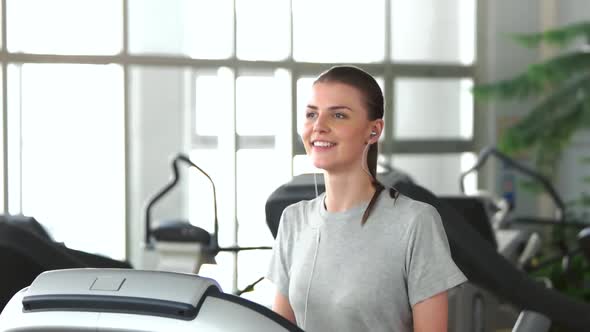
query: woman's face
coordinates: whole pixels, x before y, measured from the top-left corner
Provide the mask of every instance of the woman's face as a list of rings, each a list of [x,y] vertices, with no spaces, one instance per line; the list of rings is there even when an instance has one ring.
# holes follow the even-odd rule
[[[311,97],[305,112],[305,119],[302,138],[307,154],[311,159],[314,166],[330,172],[344,172],[361,168],[364,150],[368,141],[373,143],[378,139],[382,126],[382,120],[369,121],[368,114],[361,92],[349,85],[333,82],[313,84]],[[377,131],[377,135],[373,137],[370,136],[372,128]]]

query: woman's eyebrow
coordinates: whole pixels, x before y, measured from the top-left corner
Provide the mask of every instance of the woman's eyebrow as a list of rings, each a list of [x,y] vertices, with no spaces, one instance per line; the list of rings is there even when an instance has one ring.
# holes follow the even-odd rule
[[[346,109],[352,111],[353,111],[350,107],[343,105],[334,105],[336,106],[331,106],[326,109],[332,111],[333,111],[341,109]],[[318,110],[318,107],[314,105],[308,104],[307,107],[307,109]]]

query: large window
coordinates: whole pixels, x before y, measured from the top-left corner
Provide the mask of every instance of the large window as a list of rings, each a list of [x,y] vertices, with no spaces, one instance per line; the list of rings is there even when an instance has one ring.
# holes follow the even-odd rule
[[[473,101],[469,90],[475,80],[476,0],[442,2],[390,0],[362,1],[312,0],[59,0],[6,0],[6,22],[1,22],[6,42],[2,49],[6,139],[4,143],[6,212],[30,214],[47,226],[58,240],[76,248],[119,258],[126,256],[138,267],[142,267],[143,214],[146,200],[170,178],[170,161],[176,152],[185,152],[214,179],[217,189],[221,245],[257,246],[274,244],[265,222],[264,203],[273,190],[297,174],[318,171],[310,165],[299,138],[302,106],[306,103],[314,76],[336,63],[359,65],[378,79],[386,99],[386,126],[380,147],[382,164],[402,170],[435,193],[458,193],[458,174],[474,160]],[[191,171],[182,187],[155,212],[158,218],[186,217],[199,226],[213,232],[212,190],[206,179]],[[218,280],[225,292],[243,288],[265,273],[269,256],[268,250],[234,254],[224,253],[217,256],[217,265],[205,265],[201,272]],[[272,297],[272,287],[264,283],[245,296],[267,305]]]
[[[6,0],[6,22],[2,22],[6,42],[2,50],[5,88],[6,139],[4,153],[7,169],[4,180],[6,192],[4,211],[11,214],[22,214],[34,217],[48,229],[55,241],[62,242],[69,247],[121,259],[125,258],[125,205],[124,72],[122,64],[114,61],[100,65],[78,61],[75,56],[101,56],[118,54],[123,48],[123,7],[119,1],[80,1],[62,0],[56,1]],[[61,57],[73,57],[71,62]]]
[[[123,44],[122,24],[123,24],[122,6],[120,1],[114,0],[93,1],[57,0],[48,1],[34,0],[7,0],[6,17],[7,47],[9,52],[19,52],[43,54],[70,54],[99,55],[117,54],[122,50]]]

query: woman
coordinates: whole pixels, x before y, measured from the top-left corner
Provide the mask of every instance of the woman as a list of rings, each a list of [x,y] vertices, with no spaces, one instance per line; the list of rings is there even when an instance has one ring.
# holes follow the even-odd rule
[[[307,106],[302,139],[307,153],[316,167],[323,169],[326,191],[313,200],[300,202],[287,207],[282,215],[268,277],[277,287],[273,310],[308,331],[446,331],[448,311],[447,291],[465,281],[465,277],[452,261],[446,236],[439,215],[433,207],[398,194],[394,189],[386,189],[376,180],[377,142],[383,130],[383,96],[378,84],[370,75],[355,67],[339,66],[322,73],[313,84],[311,100]]]

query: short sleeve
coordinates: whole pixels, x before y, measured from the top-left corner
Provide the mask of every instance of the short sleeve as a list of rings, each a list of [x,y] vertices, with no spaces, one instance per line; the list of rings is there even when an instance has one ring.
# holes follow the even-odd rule
[[[422,209],[416,217],[409,232],[406,260],[407,283],[409,300],[412,307],[417,303],[464,283],[467,279],[452,259],[447,237],[439,214],[432,206],[428,205],[426,209]]]
[[[287,231],[288,228],[285,221],[285,209],[281,216],[276,238],[273,247],[269,267],[266,276],[277,288],[278,291],[287,298],[289,297],[288,289],[289,291],[289,274],[290,264],[288,258],[289,242],[288,244],[289,235]]]

